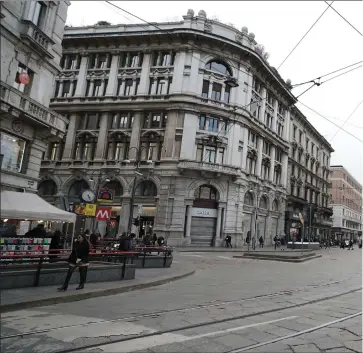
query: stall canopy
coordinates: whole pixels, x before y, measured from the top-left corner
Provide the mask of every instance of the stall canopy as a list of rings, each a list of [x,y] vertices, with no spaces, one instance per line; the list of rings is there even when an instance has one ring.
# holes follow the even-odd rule
[[[75,223],[76,219],[76,214],[64,211],[48,203],[36,194],[10,191],[1,191],[1,219],[20,219],[54,221],[58,221]]]

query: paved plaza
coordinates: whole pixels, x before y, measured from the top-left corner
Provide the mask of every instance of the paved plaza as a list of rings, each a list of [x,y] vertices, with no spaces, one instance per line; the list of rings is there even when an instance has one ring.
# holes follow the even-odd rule
[[[300,264],[232,258],[235,253],[226,251],[209,253],[203,252],[180,252],[175,254],[175,268],[196,269],[192,276],[156,287],[110,296],[10,312],[2,315],[1,328],[1,353],[54,352],[70,352],[74,351],[101,352],[281,352],[362,352],[362,251],[357,249],[353,251],[331,249],[321,251],[322,257]]]

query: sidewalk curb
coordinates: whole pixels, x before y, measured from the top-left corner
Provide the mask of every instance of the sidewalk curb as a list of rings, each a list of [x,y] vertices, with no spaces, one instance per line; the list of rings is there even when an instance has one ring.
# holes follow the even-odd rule
[[[48,306],[48,305],[72,302],[99,297],[110,296],[153,287],[161,285],[182,279],[190,276],[194,274],[195,270],[185,271],[177,275],[173,275],[155,280],[146,281],[142,283],[135,284],[131,284],[127,286],[116,288],[107,289],[103,289],[86,293],[76,293],[72,295],[54,297],[46,299],[34,300],[25,302],[21,302],[3,305],[0,306],[0,312],[1,314],[9,312],[28,309],[38,307]]]

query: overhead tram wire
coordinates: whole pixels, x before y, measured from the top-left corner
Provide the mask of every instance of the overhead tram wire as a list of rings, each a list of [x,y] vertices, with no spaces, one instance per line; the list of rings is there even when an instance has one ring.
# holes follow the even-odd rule
[[[277,68],[278,71],[281,67],[291,55],[293,53],[303,40],[308,34],[315,26],[326,12],[334,2],[333,0],[329,5],[324,11],[313,24],[303,36],[295,46],[285,58],[282,62]]]
[[[348,73],[357,69],[361,68],[363,65],[360,65],[360,66],[353,68],[347,71],[333,77],[326,80],[322,82],[318,82],[312,81],[310,82],[313,83],[311,86],[295,98],[298,98],[308,91],[309,90],[315,86],[321,86],[322,84],[327,82],[344,75]]]
[[[339,132],[342,128],[349,120],[354,114],[363,102],[363,99],[355,108],[353,111],[343,123],[336,132],[330,140],[329,142],[331,142]]]
[[[302,102],[300,100],[299,103],[308,109],[321,117],[329,122],[333,125],[337,127],[341,130],[345,132],[360,142],[363,143],[363,140],[362,140],[353,134],[346,130],[342,128],[338,125],[333,122],[329,119],[321,114],[315,110],[311,108]]]
[[[335,12],[347,23],[358,33],[359,33],[361,37],[362,35],[362,33],[354,26],[343,16],[334,8],[332,6],[332,2],[330,5],[327,1],[323,1]]]
[[[363,63],[363,61],[360,61],[355,63],[344,67],[333,71],[315,78],[308,81],[292,85],[292,89],[293,88],[309,83],[313,83],[315,80],[319,80],[324,77],[328,76],[332,74],[343,70],[359,64]]]

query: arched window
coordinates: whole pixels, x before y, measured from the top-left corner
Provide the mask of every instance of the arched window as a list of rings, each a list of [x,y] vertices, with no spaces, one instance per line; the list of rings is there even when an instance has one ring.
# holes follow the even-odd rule
[[[232,72],[230,68],[226,64],[221,61],[211,60],[213,61],[209,61],[205,66],[205,69],[224,75],[228,76],[232,76]]]
[[[217,190],[213,186],[207,185],[202,185],[196,190],[195,194],[195,198],[197,199],[212,200],[216,200],[217,198]]]
[[[272,206],[272,211],[277,212],[279,208],[279,205],[277,200],[274,200]]]
[[[205,70],[210,71],[217,75],[212,75],[208,72],[205,73],[203,81],[202,92],[202,98],[209,99],[215,101],[220,101],[224,103],[229,103],[230,99],[231,89],[230,85],[225,84],[227,78],[232,76],[232,72],[228,66],[224,63],[220,61],[213,60],[208,62],[205,66]]]
[[[264,196],[262,196],[260,200],[260,202],[259,207],[263,209],[267,209],[268,207],[268,202],[266,197]]]
[[[83,180],[79,180],[81,181],[75,181],[71,186],[68,193],[68,197],[73,199],[77,199],[78,202],[80,196],[81,196],[82,191],[89,189],[89,185]]]
[[[247,192],[245,195],[244,200],[244,204],[249,206],[253,206],[253,202],[254,198],[251,192]]]
[[[111,190],[114,190],[115,196],[116,197],[120,197],[122,195],[123,191],[121,184],[117,180],[113,180],[103,185],[103,189],[104,188]]]
[[[155,184],[151,181],[145,180],[138,184],[135,191],[135,196],[157,196],[157,188]]]
[[[52,196],[56,195],[57,191],[57,187],[56,183],[52,180],[45,180],[40,183],[38,187],[38,195],[42,197],[43,196]]]

